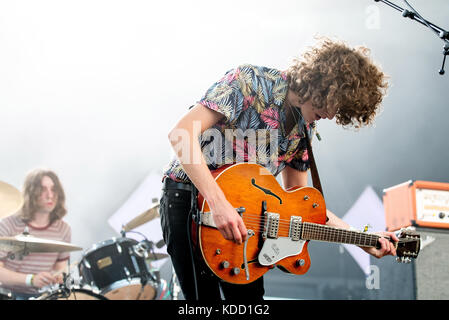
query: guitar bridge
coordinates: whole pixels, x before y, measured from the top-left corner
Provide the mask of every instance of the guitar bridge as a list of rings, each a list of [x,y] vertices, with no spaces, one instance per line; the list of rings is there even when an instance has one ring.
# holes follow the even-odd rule
[[[264,215],[265,215],[265,219],[263,235],[264,239],[270,238],[274,238],[274,239],[278,238],[278,236],[279,224],[280,214],[269,212],[265,212]]]

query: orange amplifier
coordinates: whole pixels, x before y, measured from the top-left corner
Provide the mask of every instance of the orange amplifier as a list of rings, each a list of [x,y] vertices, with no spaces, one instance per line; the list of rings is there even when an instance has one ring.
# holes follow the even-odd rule
[[[387,230],[394,231],[404,227],[415,226],[437,228],[449,228],[449,183],[434,182],[426,181],[413,181],[411,180],[383,190],[383,199],[386,221]]]

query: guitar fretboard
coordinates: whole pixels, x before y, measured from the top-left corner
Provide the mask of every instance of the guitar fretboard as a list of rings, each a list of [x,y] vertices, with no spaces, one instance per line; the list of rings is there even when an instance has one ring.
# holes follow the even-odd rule
[[[307,240],[314,240],[330,242],[339,243],[351,244],[360,246],[375,247],[377,246],[380,236],[359,231],[354,231],[332,227],[325,225],[304,222],[302,229],[302,234],[301,238]]]

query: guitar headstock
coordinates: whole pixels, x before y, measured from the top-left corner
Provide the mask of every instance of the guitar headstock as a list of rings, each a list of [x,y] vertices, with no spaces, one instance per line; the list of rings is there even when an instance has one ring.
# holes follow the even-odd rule
[[[401,229],[398,236],[399,240],[396,250],[397,254],[397,261],[404,263],[410,263],[412,258],[417,258],[421,246],[421,242],[420,235],[413,229],[408,228],[406,229]]]

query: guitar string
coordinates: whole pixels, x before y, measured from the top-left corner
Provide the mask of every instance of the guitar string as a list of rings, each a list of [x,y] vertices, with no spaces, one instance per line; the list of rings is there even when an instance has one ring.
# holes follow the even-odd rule
[[[329,231],[334,232],[349,232],[351,236],[352,235],[371,235],[377,238],[384,237],[390,240],[390,236],[384,236],[376,235],[368,233],[365,233],[361,231],[354,231],[345,229],[341,229],[329,226],[317,224],[313,224],[314,227],[322,229],[325,233]],[[256,223],[260,221],[262,219],[261,215],[248,214],[244,214],[243,217],[245,221],[245,218],[249,218],[251,219],[246,219]],[[290,220],[284,219],[279,219],[279,229],[284,228],[290,229]],[[304,222],[306,223],[311,226],[311,223]],[[264,225],[264,223],[260,222],[260,224]],[[317,231],[319,230],[314,230]]]
[[[303,222],[308,225],[311,229],[312,227],[320,229],[319,230],[319,231],[328,232],[346,232],[352,234],[372,235],[373,234],[365,233],[361,232],[363,231],[354,231],[345,229],[341,229],[329,226],[318,224],[311,223],[307,222]],[[249,217],[246,214],[243,218],[244,221],[247,221],[253,225],[258,223],[262,226],[266,225],[265,224],[260,218],[258,219],[253,217]],[[284,222],[285,223],[279,222],[279,229],[282,230],[290,229],[290,223]]]
[[[360,234],[359,237],[346,237],[343,235],[333,234],[335,235],[328,235],[319,231],[313,230],[309,230],[306,234],[302,239],[307,240],[313,240],[322,241],[343,243],[352,244],[357,244],[363,246],[376,246],[379,236],[372,235],[366,234]],[[288,237],[290,232],[283,230],[278,232],[277,237]],[[264,234],[262,229],[259,225],[259,230],[256,230],[258,226],[254,226],[257,227],[252,229],[255,234]]]
[[[339,229],[334,227],[318,224],[305,222],[301,224],[307,228],[302,230],[312,239],[321,238],[332,238],[333,241],[340,242],[344,240],[350,241],[350,243],[358,242],[357,243],[369,241],[371,242],[375,241],[377,243],[378,239],[382,237],[389,239],[391,238],[387,236],[383,236],[344,229]],[[265,223],[261,219],[261,215],[249,214],[243,214],[243,219],[247,228],[265,228]],[[282,234],[286,233],[288,235],[290,231],[290,221],[286,219],[279,219],[278,234],[282,233]]]
[[[362,245],[369,245],[376,246],[378,239],[382,236],[370,234],[365,234],[360,232],[356,232],[343,229],[338,229],[330,228],[326,230],[321,229],[320,226],[306,225],[307,229],[304,230],[303,237],[308,238],[315,240],[327,240],[331,242],[349,243],[352,244],[358,243]],[[278,228],[278,236],[282,236],[284,234],[289,235],[290,230],[286,230],[285,228]],[[253,227],[260,228],[265,227],[260,225],[250,223],[246,223],[247,228],[251,228]]]
[[[329,226],[307,222],[303,222],[306,224],[311,227],[314,226],[312,227],[318,228],[324,232],[329,232],[327,231],[336,232],[347,232],[351,234],[355,234],[370,235],[369,233],[364,233],[361,231],[354,231],[346,229],[341,229]],[[251,215],[244,215],[243,219],[244,221],[248,221],[251,223],[256,223],[260,222],[261,227],[262,225],[263,227],[265,223],[261,221],[260,216],[258,217],[260,218],[253,218],[256,216],[248,217]],[[279,222],[279,229],[281,229],[285,230],[285,228],[289,230],[290,228],[290,222]]]

